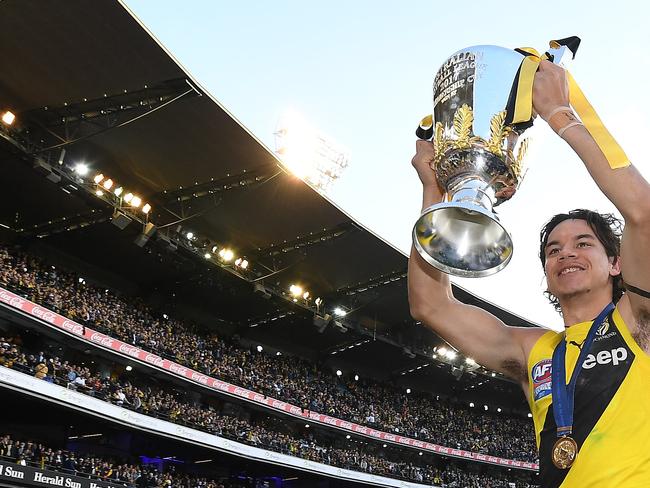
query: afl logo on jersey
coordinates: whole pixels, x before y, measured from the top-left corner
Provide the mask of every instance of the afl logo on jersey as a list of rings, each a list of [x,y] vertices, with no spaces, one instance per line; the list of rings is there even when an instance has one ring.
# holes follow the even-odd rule
[[[550,394],[552,381],[551,375],[552,371],[552,359],[544,359],[534,365],[531,371],[531,375],[533,383],[533,394],[534,402]]]

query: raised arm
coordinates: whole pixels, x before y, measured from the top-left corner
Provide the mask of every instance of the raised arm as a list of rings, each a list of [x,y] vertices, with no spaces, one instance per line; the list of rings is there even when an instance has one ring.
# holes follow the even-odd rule
[[[563,132],[562,136],[581,159],[595,182],[608,199],[614,204],[625,220],[625,225],[621,246],[621,263],[623,279],[626,283],[642,290],[650,291],[650,254],[647,249],[650,242],[650,185],[633,165],[617,169],[613,169],[589,132],[581,125],[575,125]],[[533,98],[535,108],[542,118],[548,121],[549,115],[558,107],[569,105],[569,91],[565,71],[560,67],[543,60],[535,79]],[[650,353],[650,299],[644,297],[640,294],[627,292],[620,303],[620,308],[628,326],[633,329],[640,346]]]
[[[539,336],[544,332],[540,329],[509,327],[496,317],[482,309],[458,301],[453,295],[448,275],[437,270],[424,261],[413,247],[409,261],[408,276],[409,303],[412,316],[434,331],[465,355],[472,358],[485,367],[501,372],[525,386],[527,384],[526,363],[528,353]],[[433,144],[427,141],[417,141],[415,155],[412,162],[423,184],[423,209],[442,200],[443,194],[430,167],[434,157]]]

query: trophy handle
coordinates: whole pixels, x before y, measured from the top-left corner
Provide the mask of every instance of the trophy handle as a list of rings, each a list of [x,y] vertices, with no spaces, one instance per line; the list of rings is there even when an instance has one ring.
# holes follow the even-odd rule
[[[430,114],[422,118],[416,130],[416,137],[422,140],[430,140],[433,135],[433,116],[434,115]]]
[[[547,59],[555,64],[561,64],[564,59],[567,55],[567,51],[571,53],[571,59],[574,59],[577,51],[581,42],[580,38],[576,36],[570,36],[570,37],[557,40],[553,40],[549,42],[549,49],[546,51]]]

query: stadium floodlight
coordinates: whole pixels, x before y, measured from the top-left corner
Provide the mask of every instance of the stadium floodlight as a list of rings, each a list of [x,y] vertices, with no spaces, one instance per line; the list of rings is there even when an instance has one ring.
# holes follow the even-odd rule
[[[186,233],[186,238],[189,240],[193,240],[194,236],[193,231],[192,233],[191,231]]]
[[[492,377],[496,377],[496,373],[494,372],[492,372],[491,375]]]
[[[217,254],[219,249],[217,245],[214,245],[211,250],[213,252],[211,253]]]
[[[295,297],[300,297],[303,293],[303,288],[300,286],[295,284],[291,284],[289,288],[290,293]]]
[[[151,209],[151,205],[147,203],[142,208],[142,212],[146,214],[148,214],[149,213]]]
[[[410,394],[411,393],[411,389],[409,388],[407,388],[406,391],[407,394]]]
[[[6,125],[12,125],[14,122],[16,117],[15,116],[11,111],[7,110],[2,115],[2,122]]]
[[[352,437],[349,435],[350,434],[346,435],[346,439],[348,439],[348,440]]]
[[[475,360],[471,358],[465,358],[465,363],[471,366],[475,366],[477,364]]]
[[[104,179],[104,175],[100,173],[101,174],[97,174],[93,179],[94,183],[96,184],[100,184],[100,182]]]
[[[230,249],[224,248],[219,251],[219,255],[223,261],[228,262],[232,260],[234,256],[234,252]]]
[[[276,354],[276,356],[281,356],[282,355],[281,351],[277,351]]]
[[[133,370],[131,369],[133,369],[131,365],[127,365],[125,369],[129,372]]]
[[[305,428],[309,428],[311,426],[309,424],[305,424]]]
[[[320,192],[324,193],[333,182],[340,177],[349,164],[349,153],[330,138],[309,126],[302,116],[290,110],[280,118],[275,135],[276,152],[286,168],[299,178],[310,184]]]
[[[457,357],[457,355],[456,351],[452,350],[448,350],[445,355],[448,359],[453,360]]]
[[[487,411],[488,411],[488,406],[486,405],[484,405],[484,410]]]
[[[499,412],[500,414],[502,410],[499,406],[497,409],[498,414]]]
[[[302,298],[306,300],[309,298],[310,294],[307,290],[306,292],[303,293]]]
[[[342,376],[342,372],[341,370],[337,370],[336,373],[336,374],[338,377]]]
[[[96,196],[100,197],[104,195],[104,192],[102,190],[98,189],[95,192]]]
[[[355,374],[354,379],[356,381],[360,380],[359,379],[359,375]]]
[[[119,187],[114,190],[114,193],[116,197],[120,197],[120,196],[123,192],[123,187]]]
[[[112,179],[108,178],[110,179],[105,180],[102,185],[105,188],[103,189],[109,190],[111,189],[114,183]]]
[[[245,259],[241,257],[239,257],[235,262],[235,266],[239,267],[245,270],[246,269],[248,268],[249,264],[249,262]]]
[[[206,252],[204,255],[205,260],[206,259],[210,259],[212,256],[211,254]]]
[[[344,309],[340,307],[336,307],[334,310],[334,314],[340,317],[343,317],[347,315],[347,313]]]
[[[130,203],[133,207],[137,208],[141,205],[142,201],[140,197],[134,195]]]
[[[424,454],[421,452],[418,453],[420,457],[421,456]]]
[[[528,418],[532,418],[532,413],[529,412],[527,415]]]
[[[262,352],[263,350],[263,346],[259,345],[256,348],[258,352]]]
[[[474,408],[475,404],[472,402],[470,402],[469,405],[470,408]]]
[[[387,446],[387,444],[383,444],[383,446],[381,447],[386,448]]]
[[[81,176],[85,176],[88,174],[89,170],[87,164],[83,163],[79,163],[75,165],[74,170],[75,172]]]
[[[129,192],[124,196],[123,200],[128,204],[133,200],[134,196],[133,194]]]
[[[317,297],[314,302],[318,308],[321,304],[322,306],[323,301],[322,298],[318,297]]]
[[[447,351],[448,350],[444,347],[442,347],[438,349],[439,354],[443,356],[444,357],[446,357]]]

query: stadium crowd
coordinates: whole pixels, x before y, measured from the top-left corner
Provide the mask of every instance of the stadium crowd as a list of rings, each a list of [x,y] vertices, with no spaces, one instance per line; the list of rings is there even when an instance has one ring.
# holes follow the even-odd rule
[[[125,460],[120,461],[95,455],[76,452],[69,450],[53,448],[31,440],[18,439],[6,434],[0,437],[0,459],[24,466],[28,465],[36,468],[61,472],[70,475],[101,480],[111,484],[132,486],[140,488],[169,488],[173,487],[186,488],[238,488],[251,486],[240,481],[224,479],[218,480],[199,477],[179,472],[173,468],[166,471],[162,471],[152,464],[133,464]]]
[[[337,377],[329,370],[293,357],[271,356],[246,349],[216,336],[203,333],[189,324],[155,313],[139,300],[80,281],[78,276],[47,265],[39,259],[12,248],[0,246],[0,284],[71,319],[201,372],[307,409],[383,430],[455,448],[526,461],[536,461],[536,450],[531,423],[523,419],[474,412],[462,406],[436,401],[431,394],[419,393],[408,395],[394,387],[369,380],[358,382]]]
[[[264,419],[239,418],[221,413],[219,406],[202,404],[186,399],[182,393],[171,393],[161,388],[106,372],[102,375],[92,367],[74,364],[48,352],[26,350],[19,336],[9,339],[0,336],[0,365],[27,373],[45,381],[52,382],[111,403],[172,422],[178,423],[254,446],[298,457],[349,469],[418,482],[450,486],[454,480],[467,478],[467,482],[473,482],[479,478],[491,484],[479,486],[501,486],[500,481],[492,476],[466,473],[459,469],[448,468],[443,470],[423,464],[386,458],[391,457],[387,452],[377,455],[355,447],[337,447],[323,438],[317,438],[310,433],[306,435],[290,430],[286,422],[268,417]]]

